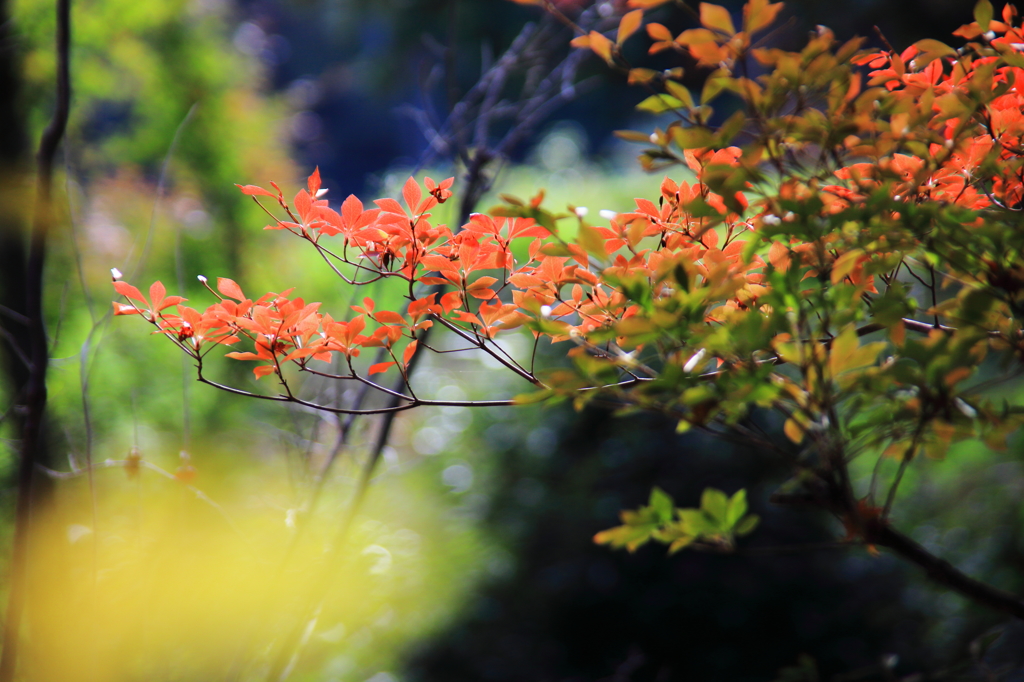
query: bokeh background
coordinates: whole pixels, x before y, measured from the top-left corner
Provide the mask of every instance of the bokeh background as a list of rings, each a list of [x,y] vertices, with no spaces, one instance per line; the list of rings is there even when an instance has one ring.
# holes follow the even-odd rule
[[[25,679],[261,680],[285,631],[302,624],[301,648],[289,667],[291,679],[365,682],[493,680],[833,680],[983,678],[978,643],[990,632],[1003,634],[985,662],[1011,661],[1022,647],[1002,619],[938,590],[890,557],[824,547],[785,551],[841,537],[839,525],[767,505],[786,472],[763,454],[675,431],[653,415],[614,419],[598,410],[530,406],[481,410],[451,407],[401,414],[344,552],[330,552],[378,423],[360,420],[312,508],[315,473],[334,449],[338,421],[194,386],[187,363],[136,319],[109,318],[111,266],[139,285],[158,278],[199,305],[209,301],[195,275],[232,277],[251,295],[292,287],[341,317],[356,295],[289,236],[261,230],[266,219],[233,183],[296,187],[318,166],[331,200],[392,196],[410,174],[461,178],[465,168],[432,146],[421,122],[442,117],[540,11],[501,0],[76,0],[73,5],[73,110],[59,165],[62,225],[50,253],[46,292],[54,359],[50,376],[49,469],[46,509],[35,522]],[[627,211],[635,196],[652,196],[662,177],[642,174],[634,159],[638,150],[611,134],[619,129],[651,130],[659,122],[632,109],[645,95],[591,58],[580,67],[591,86],[543,120],[492,170],[491,189],[476,208],[492,206],[501,192],[527,197],[546,187],[550,204]],[[918,541],[977,577],[1020,592],[1024,552],[1020,498],[1024,485],[1020,440],[1003,453],[963,444],[943,462],[923,462],[908,480],[898,516]],[[26,217],[31,195],[31,154],[52,106],[54,18],[50,0],[0,1],[3,93],[1,237],[7,238]],[[682,505],[693,504],[706,485],[731,492],[745,486],[764,523],[735,556],[667,555],[650,545],[630,554],[593,545],[590,537],[645,500],[653,484],[664,488]],[[942,38],[972,17],[967,0],[793,0],[771,42],[793,48],[818,25],[903,47],[923,37]],[[418,368],[417,386],[447,399],[510,397],[528,388],[481,359],[437,355]],[[16,448],[8,412],[18,371],[16,358],[7,357],[0,388],[3,557],[9,544]],[[10,294],[17,282],[8,241],[0,243],[0,287]],[[248,368],[224,363],[219,376],[251,386]],[[324,569],[334,576],[326,593],[310,594]],[[137,472],[121,463],[133,449],[146,463]],[[197,472],[187,485],[174,476],[185,465]],[[685,83],[698,88],[702,73],[690,69]],[[304,390],[330,397],[331,388],[310,384]]]

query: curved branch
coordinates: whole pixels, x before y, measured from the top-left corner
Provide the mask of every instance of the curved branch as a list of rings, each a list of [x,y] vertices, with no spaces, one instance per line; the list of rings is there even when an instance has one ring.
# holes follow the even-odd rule
[[[880,520],[865,521],[865,542],[887,548],[902,558],[924,569],[930,579],[950,589],[975,602],[1009,615],[1024,620],[1024,603],[1017,597],[966,575],[947,561],[930,553],[923,547],[907,536]]]

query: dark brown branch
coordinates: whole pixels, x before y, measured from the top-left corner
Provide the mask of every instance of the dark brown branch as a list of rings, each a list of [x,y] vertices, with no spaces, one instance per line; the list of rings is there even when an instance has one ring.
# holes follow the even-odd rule
[[[900,557],[922,568],[931,580],[958,593],[974,602],[1015,617],[1024,620],[1024,603],[1015,596],[967,576],[948,562],[930,553],[923,547],[911,539],[880,520],[865,522],[865,542],[887,548]]]

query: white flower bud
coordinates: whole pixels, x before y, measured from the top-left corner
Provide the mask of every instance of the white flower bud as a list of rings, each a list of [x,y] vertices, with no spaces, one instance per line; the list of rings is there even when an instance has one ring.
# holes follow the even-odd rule
[[[762,217],[762,222],[767,225],[772,226],[776,226],[782,223],[781,219],[777,216],[773,214],[767,214]]]
[[[541,316],[548,320],[551,316],[552,308],[550,305],[543,305],[540,310]]]
[[[325,195],[329,190],[326,188],[321,188],[315,193],[315,198],[319,198]]]
[[[123,276],[120,270],[116,267],[110,269],[110,271],[113,281],[119,281]]]
[[[599,211],[599,214],[603,219],[611,221],[617,217],[618,213],[611,210],[605,209]]]
[[[977,417],[977,411],[965,401],[958,397],[954,399],[954,403],[964,416],[970,419]]]
[[[684,365],[683,370],[688,373],[693,372],[698,366],[703,359],[706,353],[706,349],[699,349]]]
[[[589,210],[587,207],[580,206],[575,209],[575,213],[578,218],[583,218],[588,214]]]
[[[197,277],[198,281],[204,284],[206,284],[208,280],[207,279],[206,277],[202,275],[198,275]]]

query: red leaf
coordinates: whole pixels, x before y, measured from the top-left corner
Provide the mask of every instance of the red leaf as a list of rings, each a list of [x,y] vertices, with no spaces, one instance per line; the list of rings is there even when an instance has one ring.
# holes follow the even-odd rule
[[[444,294],[441,298],[441,303],[446,313],[451,313],[451,311],[461,307],[462,305],[462,295],[458,292],[451,292]]]
[[[300,190],[296,195],[294,199],[294,203],[299,215],[304,222],[308,222],[307,216],[309,216],[312,205],[312,200],[309,194],[304,190]]]
[[[393,199],[389,198],[375,200],[374,203],[384,211],[388,213],[396,214],[402,216],[406,215],[400,204]]]
[[[236,184],[242,193],[251,196],[268,196],[274,198],[278,197],[275,194],[258,186],[252,185],[245,185],[245,186]]]
[[[385,372],[389,368],[397,363],[393,361],[384,362],[378,363],[373,364],[369,367],[368,374],[372,375],[372,374]]]
[[[231,298],[241,301],[245,300],[245,296],[237,283],[230,279],[226,278],[218,278],[217,287],[218,291],[225,296]]]
[[[410,211],[416,212],[421,199],[422,193],[420,187],[413,177],[409,177],[403,188],[403,197]]]
[[[148,303],[139,290],[135,287],[123,281],[117,281],[113,283],[113,285],[116,291],[127,298],[140,302],[148,307]]]
[[[404,317],[396,312],[384,310],[376,313],[376,319],[380,322],[386,324],[407,324],[407,323]]]
[[[321,179],[318,167],[316,167],[313,173],[308,177],[308,189],[311,196],[315,198],[321,186]]]
[[[155,312],[161,310],[165,307],[163,304],[166,294],[166,287],[159,281],[155,281],[151,286],[149,291],[151,303]]]
[[[405,367],[408,367],[409,363],[416,351],[418,344],[418,340],[413,340],[408,344],[404,350],[403,355],[403,363]]]

